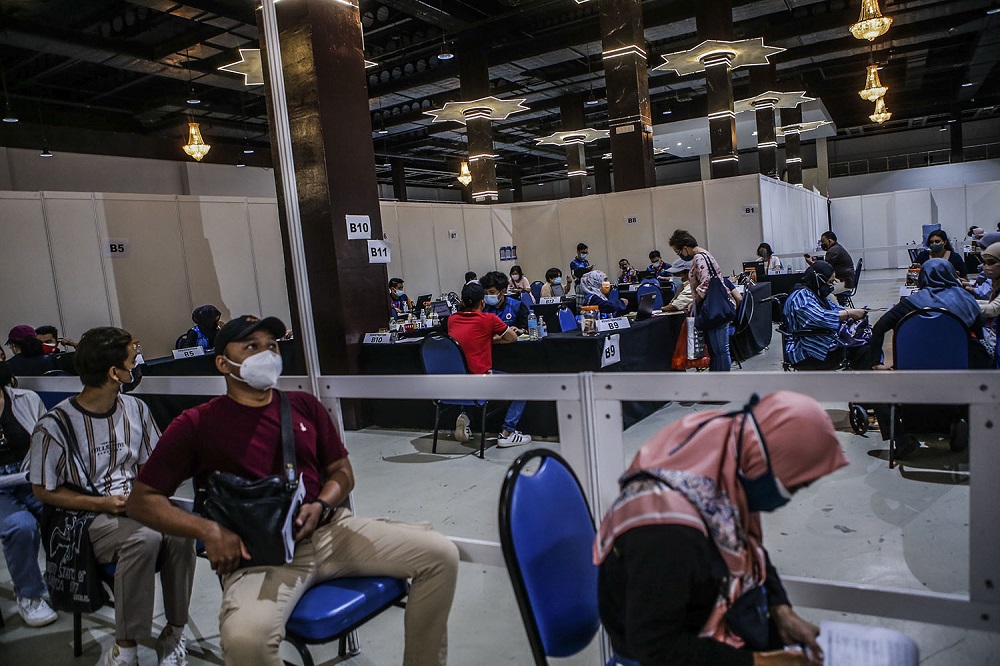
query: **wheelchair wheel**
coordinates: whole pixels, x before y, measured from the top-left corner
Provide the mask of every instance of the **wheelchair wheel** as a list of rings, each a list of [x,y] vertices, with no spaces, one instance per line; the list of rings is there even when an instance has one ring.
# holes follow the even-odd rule
[[[869,428],[868,412],[860,405],[852,402],[849,406],[849,420],[853,432],[859,435],[865,435]]]

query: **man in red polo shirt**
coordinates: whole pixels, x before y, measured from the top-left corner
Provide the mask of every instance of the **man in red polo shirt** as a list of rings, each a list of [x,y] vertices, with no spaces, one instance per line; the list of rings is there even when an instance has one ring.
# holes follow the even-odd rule
[[[463,352],[470,372],[477,374],[493,373],[492,366],[492,345],[515,342],[520,332],[517,328],[505,324],[494,314],[484,312],[485,291],[479,283],[469,283],[464,286],[462,293],[463,310],[448,318],[448,334],[457,341]],[[532,438],[516,429],[526,405],[525,401],[511,401],[497,443],[498,449],[528,444]],[[467,442],[471,439],[468,416],[463,412],[456,421],[455,437],[460,441]]]

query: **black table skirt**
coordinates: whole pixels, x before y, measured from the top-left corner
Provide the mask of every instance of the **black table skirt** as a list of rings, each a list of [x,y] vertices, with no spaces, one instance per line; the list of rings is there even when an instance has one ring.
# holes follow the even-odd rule
[[[799,272],[797,273],[782,273],[766,275],[763,282],[769,283],[771,287],[771,295],[784,294],[791,294],[803,277],[804,273]],[[778,323],[783,322],[783,316],[780,303],[774,302],[772,305],[772,321]]]
[[[605,334],[594,337],[584,337],[577,331],[565,333],[551,333],[546,339],[493,346],[493,364],[495,369],[512,374],[531,373],[535,374],[594,372],[668,372],[682,320],[681,316],[667,316],[634,323],[630,328],[620,333],[621,361],[604,369],[600,368]],[[387,345],[362,345],[362,366],[364,374],[422,374],[418,342]],[[433,429],[434,407],[430,400],[371,400],[369,405],[372,422],[377,426],[415,429]],[[522,431],[533,436],[553,436],[559,434],[555,402],[529,402],[519,426]],[[627,428],[659,408],[663,402],[623,402],[623,426]],[[501,426],[506,407],[498,404],[488,420],[488,431],[495,432]],[[444,412],[441,423],[444,431],[453,429],[457,407]],[[475,415],[470,413],[474,429],[478,429]]]
[[[762,303],[763,299],[770,298],[772,291],[772,285],[766,281],[752,286],[745,298],[750,298],[751,315],[748,324],[738,328],[730,343],[732,360],[741,362],[759,353],[770,344],[773,332],[772,321],[772,310],[769,303]]]

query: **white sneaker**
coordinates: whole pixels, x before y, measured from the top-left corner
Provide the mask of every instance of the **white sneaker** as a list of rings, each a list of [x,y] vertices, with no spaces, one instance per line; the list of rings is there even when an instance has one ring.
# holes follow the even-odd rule
[[[183,627],[179,628],[168,624],[161,633],[156,642],[156,651],[159,661],[159,666],[187,666],[185,638],[183,636]]]
[[[17,598],[18,611],[25,623],[30,627],[41,627],[52,623],[56,621],[58,617],[57,613],[41,598],[30,599],[28,598]]]
[[[462,443],[468,443],[472,438],[472,434],[470,426],[470,419],[463,411],[457,418],[454,433],[454,439]]]
[[[137,651],[137,647],[123,647],[113,643],[111,647],[102,657],[96,666],[139,666]]]
[[[499,448],[507,448],[514,447],[526,444],[532,441],[531,437],[518,431],[512,431],[505,437],[499,435],[497,446]]]

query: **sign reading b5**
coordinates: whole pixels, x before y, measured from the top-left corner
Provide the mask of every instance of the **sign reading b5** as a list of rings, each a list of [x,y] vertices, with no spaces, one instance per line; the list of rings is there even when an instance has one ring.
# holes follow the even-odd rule
[[[108,238],[104,246],[104,257],[109,258],[127,258],[130,253],[130,248],[129,239],[125,238]]]

